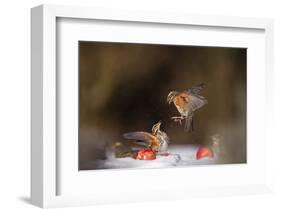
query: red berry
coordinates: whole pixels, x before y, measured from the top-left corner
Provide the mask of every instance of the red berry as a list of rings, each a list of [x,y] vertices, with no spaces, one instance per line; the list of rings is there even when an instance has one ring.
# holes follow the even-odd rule
[[[139,150],[136,155],[136,159],[139,160],[152,160],[156,159],[156,155],[152,150],[148,149],[141,149],[143,150]]]
[[[213,158],[213,153],[211,149],[207,147],[203,146],[199,147],[199,148],[196,154],[196,159],[198,160],[205,157]]]

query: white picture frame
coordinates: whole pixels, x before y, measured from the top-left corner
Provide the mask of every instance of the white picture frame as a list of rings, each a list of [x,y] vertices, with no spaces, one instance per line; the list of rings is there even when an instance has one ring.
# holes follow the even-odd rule
[[[270,92],[273,87],[272,83],[273,73],[273,21],[269,19],[226,17],[165,13],[155,13],[144,11],[128,11],[67,6],[42,5],[31,9],[31,38],[32,44],[31,48],[32,60],[32,121],[31,166],[31,200],[33,204],[44,208],[51,207],[85,205],[122,202],[136,202],[146,200],[162,200],[204,196],[262,193],[271,191],[271,177],[269,153],[263,154],[261,167],[256,153],[260,153],[265,148],[270,147],[270,134],[272,114],[270,110],[272,106],[272,97]],[[184,179],[177,180],[181,185],[167,184],[163,190],[161,187],[161,180],[150,195],[145,194],[141,189],[138,195],[128,186],[124,185],[118,189],[118,193],[106,190],[102,191],[103,187],[94,186],[90,189],[96,193],[86,193],[86,189],[80,190],[79,181],[89,182],[95,176],[104,181],[117,174],[123,178],[123,183],[129,182],[131,177],[137,175],[141,177],[148,176],[155,178],[166,176],[166,178],[173,178],[177,175],[189,175],[185,172],[192,169],[182,168],[166,173],[170,169],[148,170],[110,171],[95,173],[83,173],[82,179],[72,177],[73,171],[63,173],[68,177],[69,182],[59,176],[64,170],[64,164],[60,162],[61,148],[66,148],[57,144],[58,134],[57,130],[58,112],[58,102],[60,97],[57,90],[61,82],[57,77],[58,61],[58,23],[59,19],[78,20],[95,20],[117,22],[121,25],[125,23],[133,23],[151,24],[164,27],[167,32],[178,26],[194,26],[211,29],[215,31],[222,29],[229,32],[236,30],[256,31],[261,33],[256,41],[260,46],[258,55],[252,55],[249,60],[248,68],[257,70],[256,74],[248,75],[248,89],[249,115],[247,128],[252,132],[256,132],[256,136],[247,139],[261,141],[255,146],[250,146],[249,152],[250,156],[254,156],[250,164],[216,168],[212,167],[196,169],[191,170],[206,171],[215,171],[222,175],[227,172],[231,174],[236,172],[240,173],[244,172],[248,177],[241,176],[241,180],[237,177],[230,178],[228,182],[219,179],[201,186],[199,180],[192,183],[193,186],[184,183]],[[222,36],[218,41],[212,43],[211,39],[209,45],[218,46],[226,44]],[[69,193],[60,193],[60,187],[64,183]],[[258,107],[254,107],[259,98],[265,101]],[[257,123],[255,119],[258,115],[264,126]],[[71,159],[68,155],[69,163],[75,164],[76,158]],[[247,47],[248,43],[242,44],[238,41],[237,46]],[[254,89],[258,89],[259,96],[256,98]],[[72,145],[69,149],[75,152],[77,148]],[[254,56],[259,57],[259,62],[255,62]],[[122,37],[117,37],[115,41],[122,41]],[[264,109],[268,109],[266,114],[261,113]],[[200,45],[200,40],[193,44]],[[80,191],[77,194],[70,191]],[[174,42],[171,38],[168,43]],[[153,42],[158,42],[156,37]],[[250,37],[248,40],[255,40]],[[120,189],[123,196],[120,196]],[[233,34],[233,38],[238,35]],[[257,45],[252,42],[252,46]],[[70,50],[68,54],[73,54]],[[192,178],[196,178],[196,173]],[[256,175],[257,179],[253,180]]]

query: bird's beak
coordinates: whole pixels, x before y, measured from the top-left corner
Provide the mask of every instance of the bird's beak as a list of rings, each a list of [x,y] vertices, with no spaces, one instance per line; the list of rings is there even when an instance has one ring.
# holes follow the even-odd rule
[[[170,104],[171,104],[171,100],[168,100],[167,98],[167,103]]]
[[[160,127],[162,123],[163,122],[159,121],[157,127],[159,127],[160,130]]]
[[[167,100],[166,100],[168,104],[171,104],[172,100],[172,96],[171,92],[170,92],[167,97]]]
[[[155,124],[152,128],[152,132],[155,134],[156,134],[158,130],[159,130],[162,123],[160,120],[159,122]]]
[[[171,104],[172,103],[176,93],[175,91],[171,91],[171,93],[170,91],[167,97],[167,100],[166,100],[168,104]]]

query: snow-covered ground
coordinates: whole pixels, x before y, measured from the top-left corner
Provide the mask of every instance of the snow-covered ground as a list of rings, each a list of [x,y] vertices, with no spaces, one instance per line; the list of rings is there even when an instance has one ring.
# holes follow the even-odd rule
[[[128,157],[124,158],[115,158],[114,153],[112,152],[108,152],[106,160],[99,160],[94,162],[90,162],[87,167],[91,167],[99,169],[108,169],[131,168],[162,168],[179,166],[183,166],[202,165],[214,164],[218,163],[218,159],[215,157],[211,159],[207,158],[203,158],[199,160],[196,159],[196,153],[199,147],[198,145],[170,145],[168,151],[171,154],[167,156],[159,156],[154,160],[137,160]]]

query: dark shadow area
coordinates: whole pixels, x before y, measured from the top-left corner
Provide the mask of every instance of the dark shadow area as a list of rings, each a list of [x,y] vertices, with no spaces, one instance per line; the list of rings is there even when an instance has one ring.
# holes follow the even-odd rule
[[[29,197],[21,196],[23,197],[19,197],[19,200],[23,202],[24,203],[29,204],[33,204],[31,202],[31,198]]]

